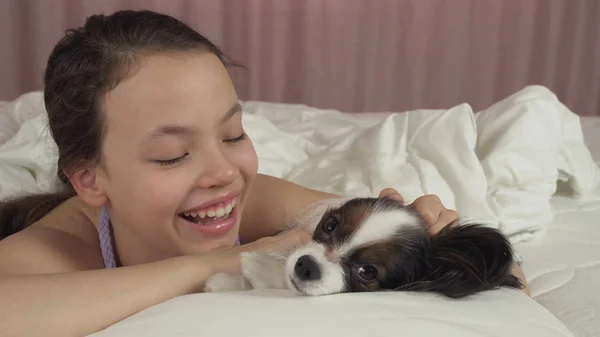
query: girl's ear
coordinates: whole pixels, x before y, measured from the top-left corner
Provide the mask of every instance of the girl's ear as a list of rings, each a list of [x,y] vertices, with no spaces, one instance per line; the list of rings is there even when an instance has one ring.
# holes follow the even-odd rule
[[[88,204],[95,207],[103,206],[107,202],[107,197],[104,189],[99,182],[99,168],[92,166],[92,167],[80,169],[74,171],[66,169],[64,171],[74,189],[81,199]]]

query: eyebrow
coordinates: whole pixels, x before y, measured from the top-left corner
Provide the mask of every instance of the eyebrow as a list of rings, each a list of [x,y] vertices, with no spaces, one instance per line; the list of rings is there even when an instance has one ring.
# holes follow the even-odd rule
[[[193,133],[198,129],[194,127],[174,125],[165,125],[158,128],[152,132],[146,137],[148,140],[161,137],[167,135],[188,135]]]
[[[152,132],[146,137],[148,140],[160,137],[166,135],[189,135],[194,133],[199,129],[195,127],[175,125],[163,125]],[[221,125],[230,119],[237,113],[242,111],[242,108],[239,102],[236,102],[227,112],[220,121]]]
[[[242,108],[239,102],[236,102],[229,110],[224,116],[221,121],[222,124],[232,118],[235,114],[242,111]]]

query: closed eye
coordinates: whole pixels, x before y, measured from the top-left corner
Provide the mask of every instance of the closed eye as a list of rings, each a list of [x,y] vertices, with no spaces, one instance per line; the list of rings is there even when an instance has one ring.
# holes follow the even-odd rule
[[[159,165],[166,166],[173,165],[179,163],[189,155],[189,153],[186,153],[183,155],[175,158],[163,160],[155,160],[153,161],[159,164]],[[228,139],[224,140],[224,142],[229,143],[238,143],[244,141],[247,137],[246,133],[242,133],[240,136],[232,139]]]
[[[163,160],[156,160],[154,161],[160,165],[167,166],[175,164],[181,161],[189,155],[190,154],[186,153],[185,154],[179,157],[171,159]]]
[[[247,137],[246,133],[242,133],[242,135],[238,137],[232,139],[228,139],[224,140],[224,142],[229,143],[238,143],[244,141]]]

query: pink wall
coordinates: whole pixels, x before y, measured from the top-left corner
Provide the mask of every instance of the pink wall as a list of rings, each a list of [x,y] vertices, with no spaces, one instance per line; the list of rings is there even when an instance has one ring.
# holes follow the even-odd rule
[[[106,1],[87,0],[0,0],[0,75],[0,99],[11,99],[24,92],[39,88],[46,58],[51,48],[67,27],[82,24],[86,15],[126,8],[145,8],[166,12],[186,21],[220,45],[229,55],[249,67],[248,76],[236,77],[242,98],[305,104],[348,111],[400,111],[416,108],[443,108],[467,101],[477,110],[529,84],[541,84],[549,87],[574,111],[583,115],[600,115],[600,1],[594,0],[243,0]]]

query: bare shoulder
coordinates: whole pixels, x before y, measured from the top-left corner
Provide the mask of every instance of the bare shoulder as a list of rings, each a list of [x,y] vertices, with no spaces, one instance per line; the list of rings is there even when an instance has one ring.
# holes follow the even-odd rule
[[[79,198],[75,197],[65,202],[34,224],[22,231],[0,241],[0,275],[52,273],[95,269],[102,268],[103,264],[99,246],[96,224],[94,218],[98,211],[86,206]]]

